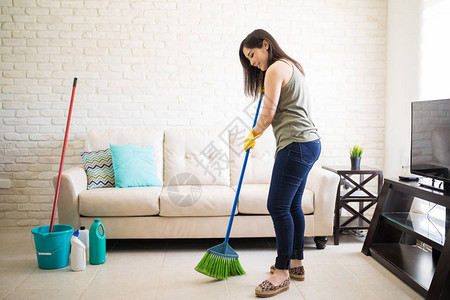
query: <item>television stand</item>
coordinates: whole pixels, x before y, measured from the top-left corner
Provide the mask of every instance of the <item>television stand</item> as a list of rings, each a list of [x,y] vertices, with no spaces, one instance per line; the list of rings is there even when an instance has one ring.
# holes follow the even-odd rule
[[[433,179],[427,179],[432,181],[430,182],[432,183],[425,182],[425,180],[421,179],[419,181],[419,185],[422,187],[434,190],[435,191],[442,192],[445,194],[450,194],[450,189],[448,189],[447,185],[445,182]],[[436,188],[435,184],[439,185]],[[440,187],[441,185],[442,187],[442,188]]]
[[[432,190],[440,192],[444,192],[444,190],[439,188],[432,185],[431,185],[424,183],[419,182],[419,185],[424,188],[432,189]]]
[[[450,196],[443,193],[421,187],[417,182],[404,182],[386,179],[383,185],[373,217],[362,250],[365,255],[370,255],[407,284],[428,300],[439,300],[450,299],[450,239],[447,234],[450,222]],[[415,197],[445,207],[447,214],[445,218],[438,219],[410,210]],[[433,251],[426,251],[416,245],[416,239],[432,247]]]

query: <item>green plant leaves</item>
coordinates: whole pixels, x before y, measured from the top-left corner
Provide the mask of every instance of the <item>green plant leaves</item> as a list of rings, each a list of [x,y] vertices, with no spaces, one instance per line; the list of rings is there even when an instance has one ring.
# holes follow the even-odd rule
[[[351,151],[350,152],[350,157],[361,157],[363,152],[363,151],[362,147],[358,145],[354,145]]]

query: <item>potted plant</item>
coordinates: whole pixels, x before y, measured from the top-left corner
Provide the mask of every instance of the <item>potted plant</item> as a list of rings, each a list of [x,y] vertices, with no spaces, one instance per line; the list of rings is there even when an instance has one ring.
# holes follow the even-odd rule
[[[359,170],[360,168],[361,157],[363,152],[363,151],[362,147],[358,145],[354,145],[351,151],[350,150],[351,169],[354,170]]]

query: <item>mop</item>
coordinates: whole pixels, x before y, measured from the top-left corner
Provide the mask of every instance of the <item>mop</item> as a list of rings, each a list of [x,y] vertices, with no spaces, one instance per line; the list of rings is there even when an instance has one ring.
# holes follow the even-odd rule
[[[77,78],[74,78],[71,99],[68,116],[65,133],[64,141],[61,158],[58,177],[53,207],[49,232],[53,232],[53,228],[56,210],[59,193],[62,172],[64,161],[65,153],[67,142],[70,123],[72,111],[75,92],[77,82]]]
[[[237,205],[245,171],[250,151],[250,147],[246,152],[246,153],[239,181],[230,218],[225,239],[223,243],[208,249],[206,253],[195,269],[196,270],[201,273],[208,276],[219,279],[226,279],[230,276],[244,275],[245,273],[238,259],[239,255],[237,253],[228,243]],[[264,93],[260,88],[260,97],[253,124],[252,129],[256,126],[257,120]]]

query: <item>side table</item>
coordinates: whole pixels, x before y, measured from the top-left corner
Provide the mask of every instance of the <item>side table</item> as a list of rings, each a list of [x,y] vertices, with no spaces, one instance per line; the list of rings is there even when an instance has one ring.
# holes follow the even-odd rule
[[[323,168],[338,174],[342,178],[338,187],[336,198],[333,235],[334,237],[334,244],[339,246],[339,234],[341,230],[348,229],[368,229],[370,226],[370,220],[364,216],[364,212],[376,204],[383,184],[383,171],[379,169],[363,166],[359,169],[353,170],[348,166],[341,165],[343,166],[323,166]],[[377,194],[375,195],[367,189],[365,186],[377,177]],[[345,209],[353,216],[341,218],[341,209]],[[357,210],[350,206],[350,202],[359,202],[359,209]],[[354,180],[351,176],[354,175],[359,175],[359,180]],[[342,187],[349,186],[349,190],[347,191]],[[367,179],[364,175],[368,175]]]

